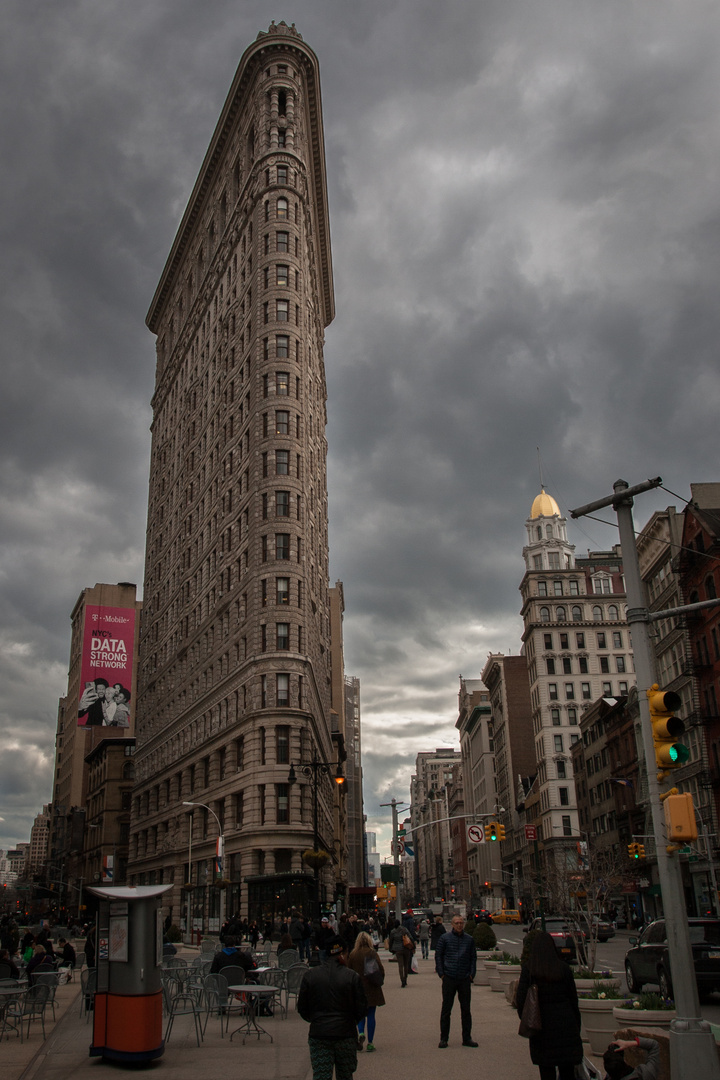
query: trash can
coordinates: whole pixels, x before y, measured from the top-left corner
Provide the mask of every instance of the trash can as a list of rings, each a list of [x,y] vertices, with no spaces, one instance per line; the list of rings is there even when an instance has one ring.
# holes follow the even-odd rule
[[[96,937],[97,988],[94,1004],[93,1037],[89,1055],[122,1062],[144,1062],[160,1057],[164,1051],[162,1005],[163,918],[160,897],[173,886],[169,885],[94,887],[88,890],[100,898]]]

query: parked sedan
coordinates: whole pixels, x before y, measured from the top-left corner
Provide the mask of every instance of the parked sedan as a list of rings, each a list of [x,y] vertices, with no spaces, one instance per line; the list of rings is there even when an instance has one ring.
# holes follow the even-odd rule
[[[615,936],[615,929],[612,923],[605,919],[593,916],[590,921],[590,933],[601,943],[605,943]]]
[[[576,939],[579,945],[581,954],[581,962],[585,963],[585,945],[586,935],[582,930],[571,925],[567,920],[556,916],[545,916],[545,929],[553,939],[558,955],[569,963],[575,963],[577,959]],[[539,917],[534,919],[523,932],[528,933],[533,930],[542,930],[542,921]]]
[[[629,941],[633,947],[627,952],[625,959],[626,980],[630,992],[639,992],[646,983],[657,984],[663,997],[673,997],[672,978],[664,919],[659,919],[649,924],[639,938],[630,936]],[[689,918],[690,940],[698,989],[701,995],[706,995],[720,989],[720,918]]]

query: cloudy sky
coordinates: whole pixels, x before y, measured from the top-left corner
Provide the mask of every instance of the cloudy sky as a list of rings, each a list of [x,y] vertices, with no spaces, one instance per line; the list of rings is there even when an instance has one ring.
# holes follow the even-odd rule
[[[720,11],[715,0],[352,0],[298,0],[282,9],[263,0],[32,0],[5,0],[0,48],[4,83],[0,104],[1,487],[0,608],[0,848],[27,838],[33,815],[50,797],[57,701],[67,682],[70,612],[81,589],[98,581],[142,580],[154,342],[143,320],[242,51],[272,19],[295,23],[321,64],[337,315],[327,334],[332,579],[345,582],[346,669],[361,678],[368,825],[388,836],[385,801],[407,798],[414,756],[420,749],[456,745],[458,675],[478,678],[489,651],[519,651],[523,526],[539,485],[538,446],[546,485],[564,510],[610,493],[614,480],[662,475],[670,491],[645,495],[635,510],[638,527],[659,507],[684,504],[692,481],[719,480],[715,436],[720,399],[718,274],[720,258]],[[586,521],[569,529],[580,553],[617,542],[614,529]]]

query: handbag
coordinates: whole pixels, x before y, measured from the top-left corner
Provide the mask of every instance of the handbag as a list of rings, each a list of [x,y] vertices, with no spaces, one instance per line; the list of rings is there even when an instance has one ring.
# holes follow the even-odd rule
[[[415,952],[415,943],[409,935],[404,933],[402,939],[402,943],[404,948],[412,954]]]
[[[540,1010],[538,989],[537,984],[532,984],[529,989],[523,1007],[518,1033],[522,1037],[529,1038],[536,1034],[542,1030],[542,1022]]]
[[[381,987],[384,982],[384,973],[381,969],[377,959],[373,956],[367,956],[364,961],[364,977],[370,986]]]

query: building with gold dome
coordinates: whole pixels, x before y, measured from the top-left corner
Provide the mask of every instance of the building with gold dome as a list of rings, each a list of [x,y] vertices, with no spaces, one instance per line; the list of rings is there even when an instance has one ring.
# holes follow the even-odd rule
[[[625,696],[635,680],[629,633],[625,619],[626,601],[620,545],[603,552],[589,552],[586,558],[576,558],[574,545],[568,542],[566,523],[554,498],[543,489],[534,500],[526,523],[527,541],[523,549],[525,572],[521,584],[524,649],[528,667],[537,776],[537,824],[546,862],[560,862],[560,853],[571,845],[574,851],[580,835],[570,747],[580,738],[580,721],[583,711],[598,698]]]

